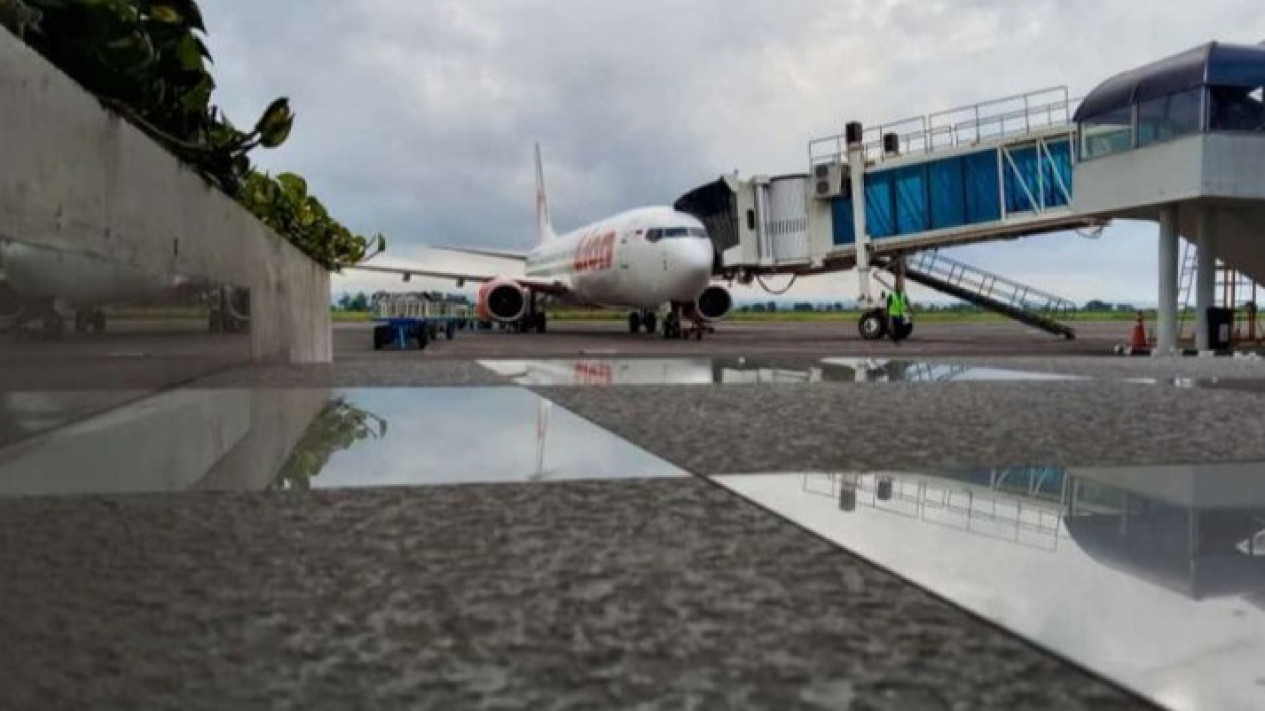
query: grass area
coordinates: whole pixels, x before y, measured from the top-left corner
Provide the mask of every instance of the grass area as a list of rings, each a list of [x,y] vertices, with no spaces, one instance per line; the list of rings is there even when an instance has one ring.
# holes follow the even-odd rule
[[[373,316],[372,312],[337,311],[333,311],[331,314],[333,322],[368,322],[372,320]]]

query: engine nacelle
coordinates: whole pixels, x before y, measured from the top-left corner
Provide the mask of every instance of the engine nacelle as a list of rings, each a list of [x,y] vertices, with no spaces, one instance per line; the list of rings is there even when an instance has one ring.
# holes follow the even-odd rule
[[[687,315],[692,317],[696,316],[704,321],[717,321],[722,319],[730,313],[734,302],[727,288],[717,285],[710,285],[697,298],[695,302],[687,308]]]
[[[518,322],[527,311],[529,296],[526,290],[516,282],[510,279],[497,279],[486,283],[478,290],[476,313],[480,321]]]

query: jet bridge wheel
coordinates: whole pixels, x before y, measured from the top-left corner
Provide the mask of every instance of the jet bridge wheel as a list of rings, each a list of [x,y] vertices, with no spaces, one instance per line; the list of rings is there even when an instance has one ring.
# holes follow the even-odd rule
[[[641,325],[641,321],[640,314],[634,311],[629,314],[628,318],[629,332],[635,334],[639,332]]]
[[[887,329],[887,324],[885,316],[881,309],[873,309],[863,313],[860,318],[858,324],[858,330],[863,340],[877,340],[882,338],[886,335]]]

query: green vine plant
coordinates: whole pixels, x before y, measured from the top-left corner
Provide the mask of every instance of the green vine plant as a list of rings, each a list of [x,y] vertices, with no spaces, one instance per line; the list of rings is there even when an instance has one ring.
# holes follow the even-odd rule
[[[387,421],[378,416],[356,407],[339,398],[331,401],[308,427],[283,464],[270,488],[286,490],[310,490],[313,479],[322,471],[333,454],[347,449],[357,442],[368,438],[379,439],[385,436],[387,431]]]
[[[248,153],[258,148],[272,149],[284,144],[293,129],[295,114],[284,96],[271,102],[248,133],[237,129],[210,100],[216,85],[206,66],[213,60],[200,35],[207,34],[196,0],[0,0],[0,23],[94,95],[106,108],[125,118],[216,187],[233,198],[319,264],[333,272],[387,249],[385,236],[379,234],[371,239],[355,234],[333,219],[298,176],[284,173],[274,178],[253,168]]]

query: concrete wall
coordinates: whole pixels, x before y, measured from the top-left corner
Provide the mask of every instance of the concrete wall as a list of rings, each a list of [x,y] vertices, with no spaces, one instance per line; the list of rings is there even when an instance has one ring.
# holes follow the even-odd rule
[[[332,355],[329,308],[329,274],[227,197],[216,190],[125,121],[106,112],[94,98],[8,32],[0,28],[0,235],[63,251],[97,256],[156,274],[182,274],[250,288],[252,301],[252,356],[258,360],[282,360],[295,363],[331,361]]]

